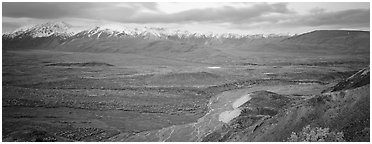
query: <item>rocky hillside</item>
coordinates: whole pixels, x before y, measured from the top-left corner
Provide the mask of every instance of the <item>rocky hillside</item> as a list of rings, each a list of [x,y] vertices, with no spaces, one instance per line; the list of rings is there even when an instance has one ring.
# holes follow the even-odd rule
[[[368,84],[370,83],[369,71],[369,67],[361,70],[350,77],[342,81],[336,85],[332,87],[327,90],[323,91],[326,92],[333,92],[345,90],[357,88]]]
[[[242,113],[221,128],[205,136],[202,141],[293,141],[293,136],[304,131],[312,127],[322,131],[324,135],[331,133],[335,133],[339,134],[340,138],[336,139],[324,137],[323,138],[312,136],[312,141],[320,141],[324,140],[329,141],[370,141],[370,118],[369,95],[370,91],[369,78],[369,68],[365,68],[347,79],[330,88],[328,91],[320,95],[316,95],[306,98],[299,98],[280,95],[267,91],[258,91],[251,94],[252,99],[240,106]],[[322,135],[320,132],[316,135]]]

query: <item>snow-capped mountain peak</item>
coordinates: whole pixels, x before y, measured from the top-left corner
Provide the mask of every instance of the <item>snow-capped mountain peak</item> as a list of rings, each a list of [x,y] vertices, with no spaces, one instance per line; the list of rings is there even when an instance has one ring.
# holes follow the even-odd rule
[[[71,36],[73,33],[69,31],[72,26],[64,22],[46,22],[48,23],[39,24],[31,26],[22,27],[18,29],[16,29],[12,34],[11,32],[10,37],[27,37],[29,36],[34,38],[39,37],[46,37],[54,35],[63,36]]]

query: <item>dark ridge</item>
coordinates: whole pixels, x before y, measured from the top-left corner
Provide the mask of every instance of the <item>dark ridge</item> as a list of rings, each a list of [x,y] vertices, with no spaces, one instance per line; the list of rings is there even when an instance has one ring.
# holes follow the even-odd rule
[[[334,86],[328,89],[323,91],[322,93],[329,92],[333,92],[343,90],[354,89],[360,87],[361,87],[370,83],[369,68],[370,67],[368,67],[361,70],[350,77],[340,82]]]

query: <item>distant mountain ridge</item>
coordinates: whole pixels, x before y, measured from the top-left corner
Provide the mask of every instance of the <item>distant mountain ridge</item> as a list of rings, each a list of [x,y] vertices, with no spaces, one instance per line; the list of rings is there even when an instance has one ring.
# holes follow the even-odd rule
[[[64,22],[47,22],[47,23],[31,26],[20,28],[11,33],[3,34],[3,37],[14,38],[21,37],[34,37],[32,38],[41,37],[47,37],[52,35],[65,36],[69,37],[72,36],[79,36],[86,35],[90,37],[94,35],[97,38],[110,36],[111,37],[141,37],[147,39],[167,39],[168,37],[187,38],[192,38],[190,37],[199,38],[230,38],[234,39],[251,38],[262,38],[273,37],[290,36],[288,35],[276,34],[262,35],[264,34],[250,35],[237,34],[229,33],[217,34],[209,33],[211,34],[195,33],[187,31],[177,30],[170,30],[166,28],[158,27],[137,27],[122,25],[108,25],[96,26],[80,30],[71,30],[71,25]]]
[[[49,23],[41,24],[30,27],[19,29],[12,33],[3,35],[3,47],[6,49],[43,49],[67,51],[92,52],[119,53],[158,53],[163,56],[164,54],[175,55],[169,53],[187,53],[199,55],[199,53],[217,55],[216,53],[222,53],[218,50],[204,48],[223,44],[234,45],[239,43],[243,43],[255,41],[261,41],[264,39],[280,39],[289,37],[290,36],[276,35],[272,34],[267,36],[263,35],[245,35],[226,33],[228,34],[210,34],[192,33],[187,31],[175,30],[171,30],[159,27],[137,27],[121,25],[109,25],[97,26],[83,30],[75,31],[72,30],[69,24],[62,22],[58,22],[54,23],[50,22]]]
[[[315,31],[295,36],[281,35],[243,35],[227,33],[228,34],[209,34],[193,33],[186,31],[174,30],[158,27],[135,27],[120,25],[110,25],[98,26],[82,30],[76,31],[67,23],[60,22],[56,23],[47,23],[20,29],[12,33],[3,35],[3,50],[43,49],[50,50],[76,52],[109,53],[137,54],[191,61],[221,63],[235,63],[245,59],[248,55],[252,60],[256,53],[263,53],[273,55],[284,55],[293,56],[313,54],[313,55],[326,54],[336,55],[341,54],[352,55],[356,54],[365,56],[369,51],[369,32],[329,30],[330,31]],[[275,57],[269,57],[271,60]],[[260,63],[260,60],[255,61]]]

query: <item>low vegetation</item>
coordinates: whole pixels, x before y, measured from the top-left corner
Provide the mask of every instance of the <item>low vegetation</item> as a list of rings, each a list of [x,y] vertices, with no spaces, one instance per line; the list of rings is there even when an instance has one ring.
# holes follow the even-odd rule
[[[308,125],[302,129],[303,130],[297,133],[293,132],[288,140],[290,142],[345,142],[344,137],[343,139],[344,135],[343,132],[338,132],[332,131],[331,132],[329,128],[314,127],[310,127],[312,126]]]

